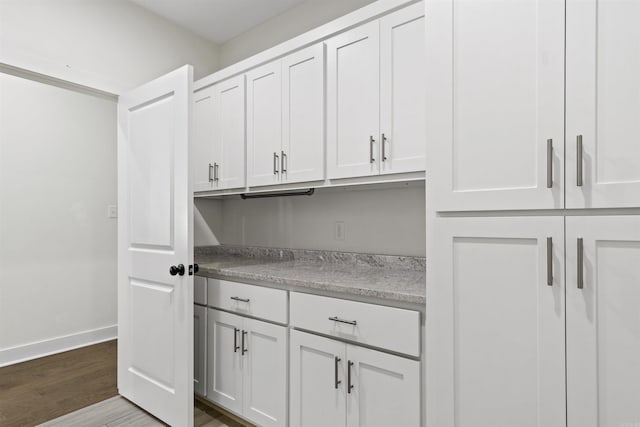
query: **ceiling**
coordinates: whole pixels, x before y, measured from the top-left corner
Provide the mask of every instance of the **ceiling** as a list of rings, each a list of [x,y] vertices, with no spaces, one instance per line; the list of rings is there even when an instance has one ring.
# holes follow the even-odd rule
[[[217,44],[221,44],[265,21],[305,1],[306,0],[130,0],[138,5],[159,15]]]

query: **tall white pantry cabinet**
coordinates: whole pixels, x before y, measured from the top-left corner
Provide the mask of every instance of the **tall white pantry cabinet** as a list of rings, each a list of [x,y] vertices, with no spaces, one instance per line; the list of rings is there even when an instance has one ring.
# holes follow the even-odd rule
[[[427,23],[427,239],[426,380],[427,426],[539,426],[602,427],[640,425],[640,25],[640,2],[632,0],[474,0],[426,0]]]

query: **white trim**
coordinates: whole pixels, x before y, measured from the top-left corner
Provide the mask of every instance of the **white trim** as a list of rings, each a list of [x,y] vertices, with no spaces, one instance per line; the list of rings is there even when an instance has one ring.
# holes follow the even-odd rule
[[[194,83],[194,92],[263,64],[281,57],[296,50],[304,48],[369,21],[373,20],[410,4],[418,2],[420,0],[378,0],[355,11],[286,41],[227,67],[199,80]]]
[[[117,338],[117,325],[114,325],[106,327],[90,330],[68,335],[0,350],[0,367],[6,366],[38,358],[67,351],[78,348],[110,340]]]

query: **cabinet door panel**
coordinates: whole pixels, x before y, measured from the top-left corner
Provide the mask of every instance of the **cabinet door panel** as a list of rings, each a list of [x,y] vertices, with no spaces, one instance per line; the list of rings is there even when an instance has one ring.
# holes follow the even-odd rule
[[[347,394],[347,426],[352,427],[364,426],[371,427],[404,426],[419,426],[421,402],[420,393],[420,362],[395,356],[357,346],[349,345],[347,349],[348,361],[354,363],[351,367],[351,383],[353,387],[351,392]]]
[[[640,71],[640,2],[629,0],[567,0],[567,207],[573,208],[640,207]],[[583,156],[580,162],[577,155],[577,136],[582,135]],[[582,167],[583,186],[577,186],[578,162]]]
[[[379,150],[379,34],[379,21],[372,21],[327,41],[327,170],[328,178],[339,178],[372,175],[378,174]],[[375,140],[370,144],[370,137]]]
[[[432,179],[440,184],[433,187],[437,210],[461,210],[563,208],[564,103],[564,0],[501,0],[453,1],[426,0],[426,8],[430,16],[426,31],[428,66],[426,71],[427,97],[427,139],[431,141],[427,155],[427,169]],[[547,167],[552,164],[552,188],[547,188]],[[547,142],[551,138],[553,147],[551,161],[547,162]]]
[[[243,415],[250,420],[261,426],[267,427],[286,426],[287,416],[287,348],[287,328],[256,320],[245,318],[243,329],[247,334],[245,347],[247,351],[244,356],[244,394]]]
[[[215,121],[217,128],[216,144],[218,145],[216,161],[218,165],[217,176],[218,180],[214,184],[215,189],[241,188],[245,186],[245,83],[244,76],[239,76],[216,85],[217,112]]]
[[[283,179],[287,182],[297,182],[319,180],[323,179],[324,170],[324,44],[320,44],[285,57],[282,62],[283,76],[283,150],[286,157],[282,162],[282,171]]]
[[[205,191],[213,188],[212,173],[209,165],[214,163],[217,157],[215,137],[216,133],[215,124],[215,110],[214,87],[211,86],[194,93],[193,122],[193,137],[190,146],[192,151],[191,162],[194,173],[194,191]]]
[[[640,216],[613,216],[609,217],[568,217],[566,230],[567,240],[567,371],[568,423],[569,427],[630,426],[640,423],[640,305]],[[578,238],[583,238],[583,263],[578,262]],[[578,289],[578,271],[583,274],[583,289]]]
[[[426,131],[425,72],[426,68],[424,4],[418,3],[384,17],[380,21],[380,68],[381,72],[380,81],[381,152],[380,156],[381,173],[385,174],[402,172],[425,171]],[[383,144],[382,133],[386,137]]]
[[[426,333],[427,389],[439,391],[427,394],[427,425],[475,427],[526,426],[550,427],[565,425],[565,373],[563,239],[563,218],[529,218],[442,218],[433,223],[434,232],[432,237],[438,249],[431,254],[432,263],[428,275]],[[551,252],[547,251],[547,237],[552,239]],[[552,286],[548,285],[548,273],[552,274]]]
[[[242,367],[241,350],[233,348],[236,341],[239,347],[241,344],[242,318],[237,316],[213,309],[208,309],[208,325],[207,398],[216,403],[241,415],[242,407],[242,379],[243,371]],[[237,339],[233,340],[236,333]]]
[[[300,427],[340,427],[346,425],[346,350],[346,344],[337,341],[291,329],[290,364],[290,381],[291,385],[290,394],[290,425]],[[336,367],[338,383],[336,385]],[[339,360],[336,365],[336,356]]]
[[[207,308],[196,304],[194,307],[194,392],[202,396],[206,396],[206,342]]]
[[[280,162],[282,135],[281,62],[278,60],[251,71],[247,75],[247,144],[248,166],[248,186],[255,186],[277,184],[280,180]]]

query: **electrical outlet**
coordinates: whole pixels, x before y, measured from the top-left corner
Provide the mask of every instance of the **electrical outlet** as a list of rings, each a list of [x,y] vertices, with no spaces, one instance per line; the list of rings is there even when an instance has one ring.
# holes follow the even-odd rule
[[[345,223],[341,221],[337,221],[335,224],[335,240],[344,240],[345,236]]]
[[[117,206],[115,205],[108,205],[107,210],[107,218],[112,219],[117,218]]]

